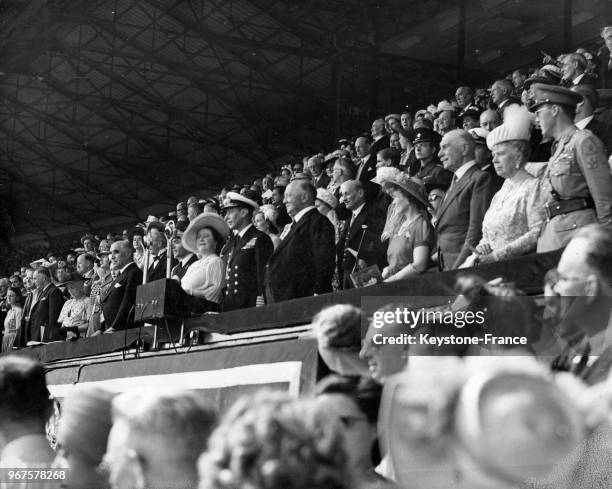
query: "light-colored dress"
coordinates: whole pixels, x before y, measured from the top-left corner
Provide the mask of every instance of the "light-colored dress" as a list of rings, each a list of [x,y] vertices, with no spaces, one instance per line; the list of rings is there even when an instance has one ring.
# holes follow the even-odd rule
[[[83,298],[77,299],[72,298],[65,302],[58,318],[58,322],[62,324],[62,327],[80,327],[81,330],[86,328],[88,324],[90,305],[90,300],[89,296],[84,296]],[[67,338],[76,337],[76,333],[72,332],[67,332]]]
[[[423,214],[419,214],[410,219],[404,220],[395,231],[393,231],[390,237],[387,252],[387,276],[391,276],[398,272],[413,262],[413,250],[420,246],[428,246],[430,251],[433,249],[435,241],[435,234],[429,221]]]
[[[540,180],[525,172],[517,183],[506,179],[500,190],[494,195],[489,208],[484,216],[482,228],[483,236],[478,246],[487,244],[491,247],[494,260],[499,261],[510,257],[528,254],[536,251],[537,240],[545,220],[544,205],[547,199]]]
[[[18,331],[21,325],[21,321],[23,316],[23,309],[20,307],[11,307],[7,312],[4,322],[4,327],[2,343],[2,352],[6,352],[11,351]]]
[[[209,255],[198,260],[191,265],[181,280],[181,286],[185,292],[193,296],[207,299],[208,301],[220,303],[222,295],[222,289],[224,285],[224,267],[222,259],[216,255]]]

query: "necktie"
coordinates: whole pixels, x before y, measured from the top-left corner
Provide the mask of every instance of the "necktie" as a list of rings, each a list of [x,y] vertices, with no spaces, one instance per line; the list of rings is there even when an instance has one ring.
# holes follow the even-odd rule
[[[283,231],[280,236],[280,240],[283,240],[289,233],[293,224],[293,220],[292,222],[288,224],[284,227]]]
[[[454,174],[451,183],[444,197],[446,199],[451,192],[453,188],[458,180],[456,174]]]

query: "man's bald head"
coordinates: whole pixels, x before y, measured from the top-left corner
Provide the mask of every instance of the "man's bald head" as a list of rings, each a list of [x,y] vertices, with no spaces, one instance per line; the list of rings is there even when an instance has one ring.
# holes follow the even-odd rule
[[[287,187],[284,194],[284,201],[288,214],[293,217],[302,210],[309,206],[313,206],[316,198],[316,189],[309,180],[293,180]]]
[[[376,137],[384,135],[385,129],[385,123],[384,119],[380,118],[382,119],[377,119],[373,121],[372,125],[371,130],[372,137],[376,138]]]
[[[366,156],[369,152],[370,150],[370,141],[365,137],[360,137],[356,139],[355,144],[355,150],[358,156],[362,158]]]
[[[355,180],[350,180],[343,183],[340,188],[340,193],[344,202],[348,210],[354,210],[360,207],[365,201],[365,191],[362,182]]]
[[[471,88],[467,86],[461,86],[456,90],[455,98],[459,106],[463,108],[467,106],[473,102],[473,92]]]
[[[469,132],[461,129],[456,129],[445,134],[440,144],[439,156],[444,168],[450,171],[455,171],[464,164],[475,158],[475,143]]]
[[[111,256],[110,260],[111,264],[115,266],[119,270],[129,263],[133,260],[133,253],[134,251],[131,244],[128,240],[120,240],[114,242],[111,246]]]
[[[491,88],[491,98],[494,103],[498,105],[503,101],[509,98],[511,94],[513,87],[512,82],[506,79],[499,79],[494,82]]]
[[[491,131],[495,128],[501,125],[501,119],[497,111],[492,109],[486,109],[480,116],[480,127],[489,131]]]

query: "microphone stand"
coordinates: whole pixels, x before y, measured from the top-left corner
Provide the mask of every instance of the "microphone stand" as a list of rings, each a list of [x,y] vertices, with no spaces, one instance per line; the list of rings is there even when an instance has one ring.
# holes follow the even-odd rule
[[[144,252],[143,271],[143,280],[142,285],[146,284],[148,280],[148,272],[150,257],[150,253],[147,245],[147,247]]]
[[[166,225],[165,231],[167,243],[166,271],[166,278],[169,279],[171,278],[172,264],[172,241],[175,237],[176,233],[176,229],[174,221],[170,220]]]

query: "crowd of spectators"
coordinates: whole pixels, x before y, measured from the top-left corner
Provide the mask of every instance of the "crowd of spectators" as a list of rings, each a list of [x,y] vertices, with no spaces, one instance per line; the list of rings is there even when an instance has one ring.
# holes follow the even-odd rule
[[[596,79],[592,56],[580,50],[555,59],[528,76],[518,71],[491,84],[489,103],[486,90],[459,87],[454,101],[374,120],[370,136],[338,142],[340,147],[328,156],[314,155],[248,185],[223,190],[218,197],[180,202],[172,216],[150,219],[131,230],[99,240],[89,234],[67,255],[45,257],[0,280],[0,294],[5,297],[3,350],[73,336],[91,336],[131,327],[137,284],[169,276],[179,282],[194,311],[231,310],[462,267],[471,269],[457,279],[455,301],[420,310],[410,323],[398,311],[417,311],[411,302],[384,305],[369,317],[356,306],[338,304],[318,312],[310,326],[327,373],[312,391],[294,399],[280,392],[260,391],[218,414],[197,391],[113,393],[94,386],[77,386],[54,413],[42,366],[32,360],[11,355],[0,357],[0,467],[71,469],[61,487],[84,489],[205,489],[492,488],[548,488],[607,487],[612,476],[612,381],[612,180],[604,135],[579,127],[606,123],[592,114],[599,94],[591,84],[606,82],[607,57]],[[539,314],[534,300],[502,280],[487,282],[477,276],[479,265],[533,252],[564,248],[557,266],[545,276],[544,312]],[[54,419],[53,449],[44,431],[51,415]],[[612,47],[612,26],[601,31],[608,50]],[[6,483],[11,470],[5,470],[0,484]]]
[[[5,324],[5,348],[78,336],[88,336],[132,327],[136,287],[142,282],[174,277],[191,300],[185,302],[193,312],[224,311],[267,304],[382,282],[392,282],[426,273],[470,267],[564,247],[577,229],[596,222],[609,227],[612,222],[612,177],[608,160],[612,146],[609,112],[600,108],[601,89],[609,84],[607,54],[612,46],[612,27],[605,27],[600,34],[605,44],[598,71],[597,57],[583,50],[544,59],[544,65],[528,74],[518,70],[492,82],[488,89],[462,86],[449,98],[415,111],[402,110],[374,120],[369,134],[358,135],[354,140],[342,139],[331,153],[311,155],[282,167],[278,175],[267,174],[247,185],[235,185],[208,199],[193,196],[163,217],[150,216],[143,224],[101,237],[87,234],[81,238],[80,246],[60,255],[51,252],[37,261],[22,263],[0,282],[0,318]],[[19,290],[7,297],[8,287],[14,282]]]
[[[0,484],[12,482],[8,487],[32,487],[15,479],[16,470],[53,468],[56,480],[45,481],[47,487],[77,489],[343,489],[542,488],[606,487],[612,472],[612,391],[609,376],[612,358],[612,229],[595,224],[579,229],[563,251],[557,268],[548,275],[550,330],[534,316],[534,301],[506,282],[487,282],[472,274],[457,279],[457,297],[452,304],[421,310],[422,314],[412,325],[393,312],[415,308],[408,302],[384,305],[369,317],[352,305],[334,305],[318,312],[310,328],[327,371],[311,392],[303,392],[298,398],[264,388],[218,413],[206,391],[157,389],[117,393],[89,384],[74,386],[56,409],[45,382],[45,368],[27,357],[7,355],[0,358],[0,468]],[[526,338],[523,342],[471,342],[467,340],[489,334],[502,338]],[[401,341],[409,335],[424,335],[438,341]],[[470,313],[484,322],[461,323]],[[450,325],[444,318],[448,312],[456,319]]]

